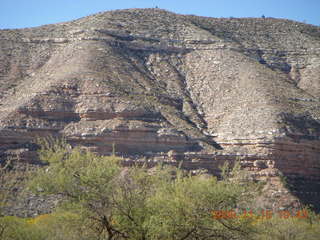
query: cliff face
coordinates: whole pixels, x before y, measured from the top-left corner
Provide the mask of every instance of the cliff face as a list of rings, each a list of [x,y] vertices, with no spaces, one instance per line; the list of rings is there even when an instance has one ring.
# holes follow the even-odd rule
[[[36,136],[63,135],[74,145],[80,145],[101,154],[110,154],[114,143],[117,153],[125,157],[125,164],[131,164],[135,160],[148,162],[151,166],[160,161],[176,164],[183,160],[182,166],[191,170],[204,168],[213,173],[218,173],[218,166],[225,161],[241,160],[243,166],[251,170],[254,176],[267,180],[265,197],[273,200],[263,204],[271,208],[294,204],[296,198],[319,206],[320,184],[320,28],[287,20],[267,19],[219,19],[180,15],[157,9],[132,9],[101,13],[70,22],[27,29],[0,31],[0,151],[1,159],[5,160],[8,156],[18,154],[23,161],[32,162],[36,160],[35,147],[31,142]],[[286,176],[291,186],[284,186],[280,179],[280,175]]]

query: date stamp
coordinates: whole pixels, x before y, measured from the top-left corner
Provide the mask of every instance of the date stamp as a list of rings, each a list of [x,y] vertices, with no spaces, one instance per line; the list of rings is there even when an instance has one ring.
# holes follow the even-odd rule
[[[295,212],[291,212],[287,210],[276,211],[268,210],[263,209],[263,210],[256,212],[255,212],[251,210],[244,210],[241,212],[233,210],[214,210],[211,212],[214,219],[229,219],[244,218],[265,219],[270,219],[276,215],[280,218],[283,219],[296,218],[300,219],[304,219],[308,218],[308,211],[304,209],[300,210],[298,210]]]

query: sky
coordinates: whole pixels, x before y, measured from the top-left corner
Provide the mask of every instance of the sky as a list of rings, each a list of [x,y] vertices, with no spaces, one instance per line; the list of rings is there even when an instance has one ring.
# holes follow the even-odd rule
[[[48,24],[69,21],[99,12],[118,9],[135,8],[148,8],[157,7],[181,14],[190,14],[213,17],[260,17],[263,15],[267,17],[282,18],[294,20],[320,26],[320,0],[0,0],[0,29],[16,28],[33,27]]]

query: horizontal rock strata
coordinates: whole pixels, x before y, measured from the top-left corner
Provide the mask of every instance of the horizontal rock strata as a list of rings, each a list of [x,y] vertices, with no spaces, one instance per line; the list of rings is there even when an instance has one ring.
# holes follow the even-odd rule
[[[220,166],[226,161],[240,160],[243,167],[251,171],[253,177],[267,181],[264,200],[268,208],[278,208],[285,205],[296,206],[297,197],[305,203],[311,203],[319,208],[320,151],[320,28],[296,22],[269,18],[261,19],[219,19],[180,15],[157,9],[135,9],[101,13],[70,22],[36,28],[0,31],[0,150],[1,162],[12,156],[18,156],[23,162],[36,163],[36,146],[34,139],[51,135],[64,137],[73,145],[78,145],[100,154],[109,155],[115,149],[118,155],[123,156],[125,166],[135,162],[146,163],[151,167],[160,162],[181,166],[192,171],[204,169],[218,176]],[[287,184],[280,180],[287,177]]]

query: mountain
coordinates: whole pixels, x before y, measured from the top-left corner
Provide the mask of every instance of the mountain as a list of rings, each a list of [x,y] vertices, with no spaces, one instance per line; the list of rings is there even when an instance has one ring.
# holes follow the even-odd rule
[[[213,174],[219,174],[219,166],[226,161],[240,160],[243,167],[249,169],[254,177],[267,181],[260,204],[268,208],[295,207],[299,201],[320,208],[320,27],[287,20],[268,18],[212,18],[177,14],[159,9],[129,9],[100,13],[73,21],[33,28],[0,31],[0,150],[1,162],[12,156],[18,156],[24,164],[37,164],[35,138],[41,136],[64,136],[72,145],[78,145],[100,154],[110,154],[114,147],[117,154],[124,157],[124,164],[130,165],[136,162],[147,162],[150,167],[160,162],[177,165],[193,171],[204,169]]]

